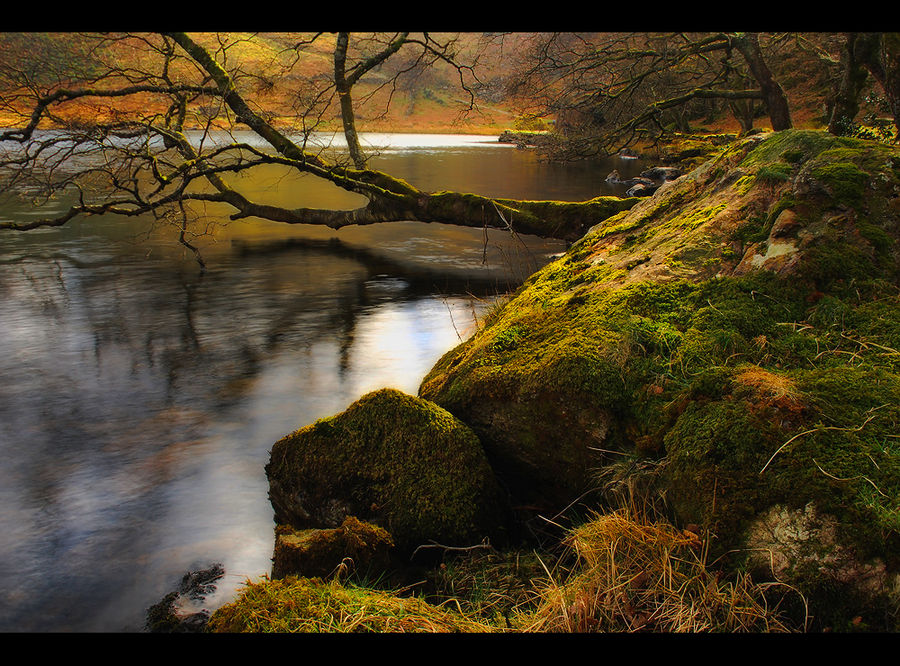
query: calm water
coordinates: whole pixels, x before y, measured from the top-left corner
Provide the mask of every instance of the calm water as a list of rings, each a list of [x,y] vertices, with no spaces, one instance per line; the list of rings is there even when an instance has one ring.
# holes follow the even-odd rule
[[[1,631],[137,631],[143,628],[146,608],[176,587],[184,572],[221,561],[227,572],[211,605],[228,602],[242,582],[269,573],[274,528],[264,469],[272,443],[289,431],[343,409],[365,392],[389,385],[414,394],[421,379],[440,355],[471,333],[476,320],[496,295],[510,289],[563,248],[560,243],[452,227],[404,222],[333,231],[265,223],[219,226],[198,241],[210,269],[204,275],[177,244],[172,230],[130,220],[109,219],[20,234],[0,232],[0,608]],[[453,189],[500,197],[580,200],[614,192],[603,180],[613,167],[628,177],[640,167],[633,162],[569,166],[541,164],[534,155],[483,137],[382,135],[365,137],[380,148],[372,163],[425,189]],[[239,182],[244,191],[276,204],[355,207],[359,198],[275,169]],[[7,202],[0,212],[4,217],[33,215],[26,205]],[[204,212],[209,223],[222,222],[221,212],[211,208]]]

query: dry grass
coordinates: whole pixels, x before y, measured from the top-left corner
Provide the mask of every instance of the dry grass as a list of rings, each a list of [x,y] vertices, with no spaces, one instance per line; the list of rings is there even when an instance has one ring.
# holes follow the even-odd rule
[[[463,558],[441,568],[430,601],[342,583],[337,579],[327,581],[294,577],[247,585],[238,601],[216,611],[207,628],[219,632],[466,632],[632,632],[643,631],[679,633],[724,632],[786,632],[795,630],[776,609],[768,606],[764,594],[767,586],[756,584],[744,573],[725,578],[706,565],[706,547],[697,528],[681,530],[664,521],[653,521],[633,508],[600,515],[570,531],[564,543],[568,552],[556,564],[548,568],[535,556],[493,554]]]
[[[550,573],[540,592],[543,601],[536,610],[519,618],[522,631],[537,632],[785,632],[791,629],[765,602],[764,587],[754,584],[746,574],[723,580],[705,565],[705,547],[700,535],[692,531],[680,530],[665,522],[654,522],[632,510],[623,510],[597,517],[572,531],[566,543],[578,558],[575,568],[558,583]]]

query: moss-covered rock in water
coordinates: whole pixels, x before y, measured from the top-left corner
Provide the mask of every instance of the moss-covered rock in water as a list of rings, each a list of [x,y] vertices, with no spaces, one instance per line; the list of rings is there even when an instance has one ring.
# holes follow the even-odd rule
[[[291,574],[309,577],[325,578],[340,571],[347,572],[352,571],[380,573],[390,566],[390,552],[394,545],[389,533],[381,527],[363,522],[352,516],[347,516],[339,528],[296,530],[283,524],[276,528],[272,578],[281,578]]]
[[[771,568],[770,572],[806,595],[821,624],[836,627],[860,616],[866,627],[892,627],[900,601],[900,333],[900,150],[880,144],[807,131],[789,131],[736,141],[691,173],[663,186],[654,196],[596,226],[565,255],[530,278],[469,340],[445,355],[424,379],[419,394],[441,405],[474,428],[497,472],[519,503],[543,502],[560,509],[597,485],[596,471],[628,458],[652,461],[653,477],[677,523],[697,523],[712,534],[715,556],[733,549],[731,564],[748,565],[747,549],[779,548],[761,537],[776,523],[803,534],[781,550],[804,566]],[[825,547],[840,554],[830,559],[817,556]]]
[[[436,404],[390,389],[385,389],[363,396],[342,413],[306,426],[275,443],[267,470],[276,522],[302,529],[339,526],[348,514],[387,528],[402,552],[433,540],[451,546],[478,544],[484,536],[500,538],[506,517],[502,495],[476,436],[469,428]]]

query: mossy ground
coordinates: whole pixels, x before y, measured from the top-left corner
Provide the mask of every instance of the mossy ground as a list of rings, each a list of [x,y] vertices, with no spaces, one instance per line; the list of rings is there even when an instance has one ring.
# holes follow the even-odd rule
[[[217,610],[210,619],[206,630],[217,633],[414,633],[423,632],[430,633],[459,632],[474,633],[490,631],[492,627],[411,597],[402,597],[383,591],[332,581],[291,576],[282,579],[247,585],[238,600]]]

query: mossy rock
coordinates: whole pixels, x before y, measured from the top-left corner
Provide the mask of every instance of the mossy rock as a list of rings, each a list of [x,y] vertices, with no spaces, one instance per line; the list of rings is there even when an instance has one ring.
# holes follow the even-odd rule
[[[477,438],[469,428],[445,410],[428,401],[391,389],[385,389],[365,395],[340,414],[320,420],[285,437],[274,444],[267,470],[276,522],[300,529],[338,527],[349,514],[377,524],[389,531],[402,553],[433,540],[449,546],[470,545],[485,538],[502,539],[507,515],[505,501]]]
[[[339,528],[296,530],[283,524],[276,528],[272,578],[276,579],[291,575],[326,578],[340,571],[347,572],[351,571],[377,575],[389,568],[391,551],[394,545],[390,534],[382,528],[362,521],[352,516],[347,516]]]

